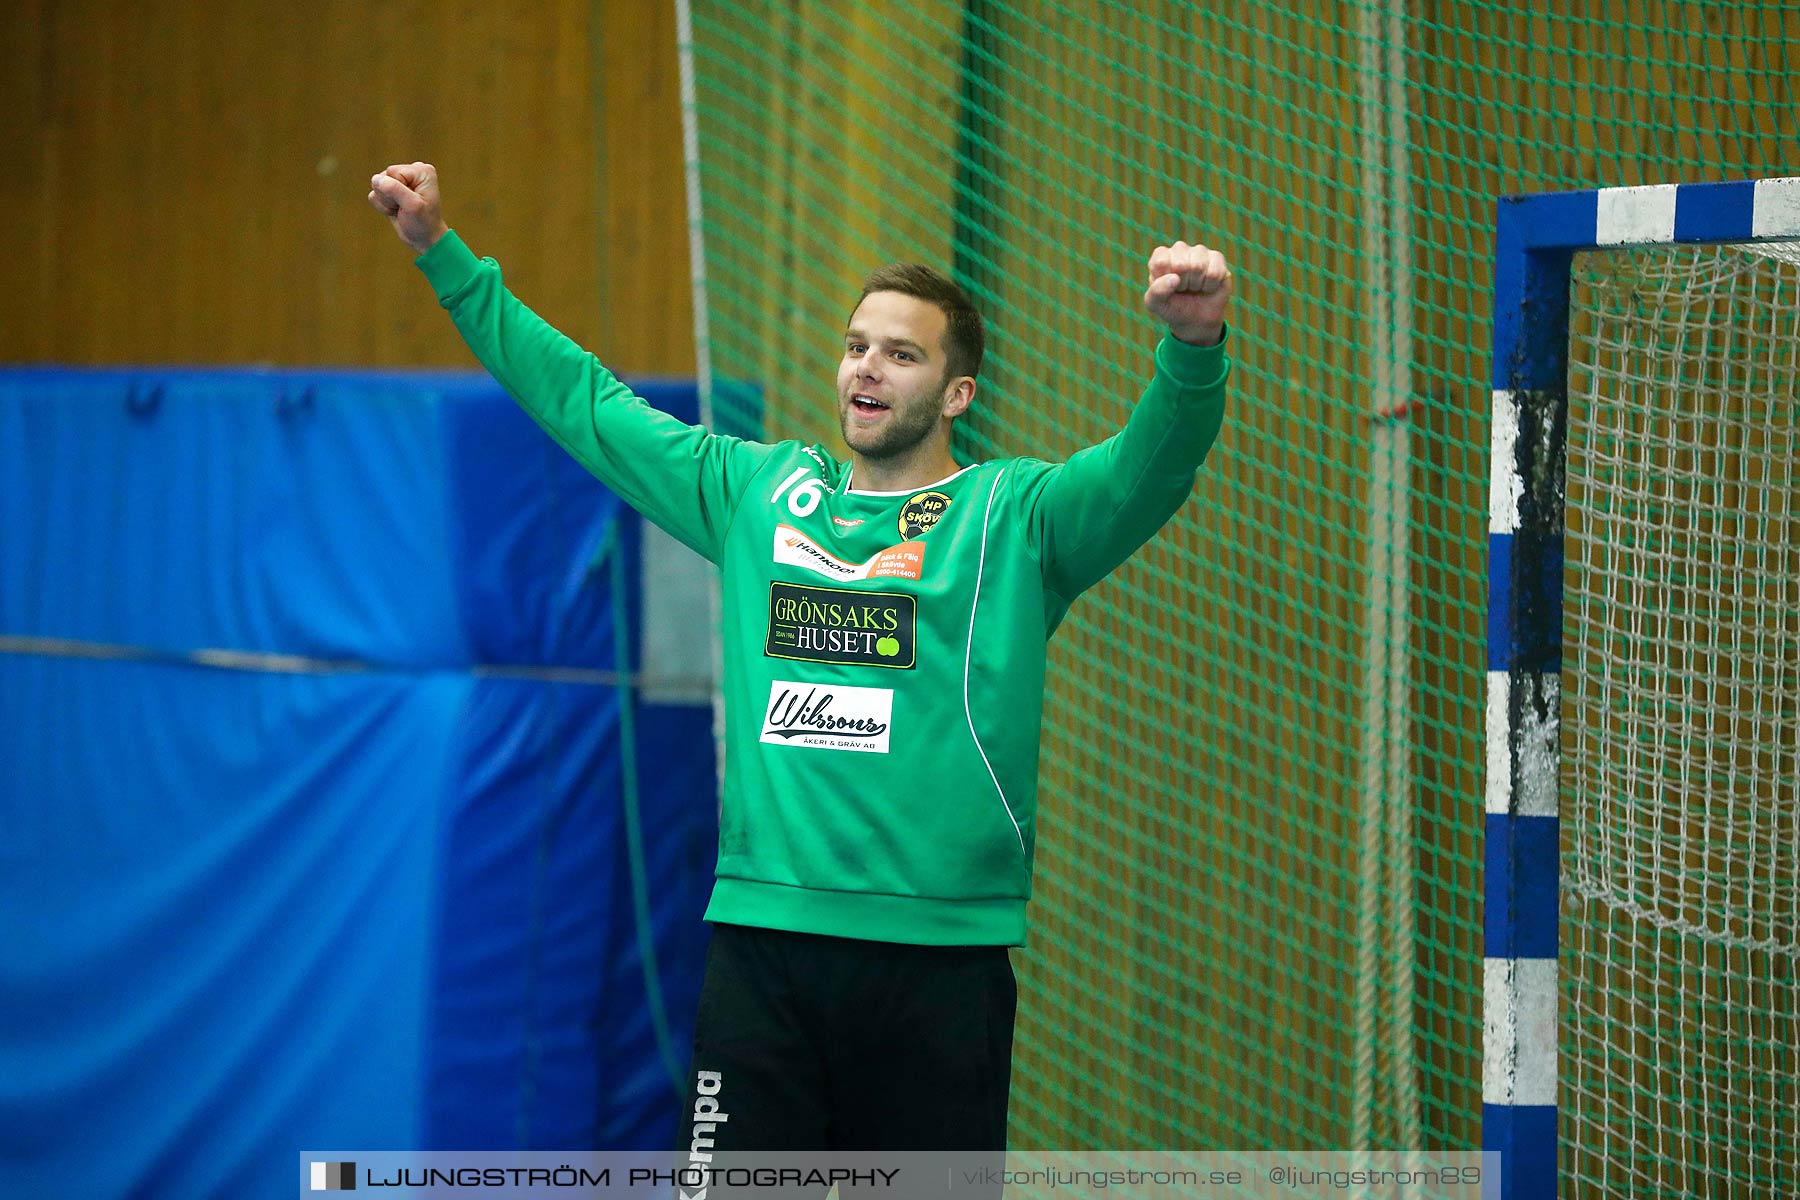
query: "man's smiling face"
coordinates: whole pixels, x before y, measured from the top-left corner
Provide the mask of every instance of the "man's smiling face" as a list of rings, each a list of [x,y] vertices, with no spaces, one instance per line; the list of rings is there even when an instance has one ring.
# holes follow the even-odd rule
[[[851,449],[868,458],[884,459],[906,454],[931,435],[941,421],[950,389],[944,343],[947,319],[938,305],[899,292],[884,291],[868,294],[852,314],[845,336],[844,355],[838,371],[838,405],[844,439]]]

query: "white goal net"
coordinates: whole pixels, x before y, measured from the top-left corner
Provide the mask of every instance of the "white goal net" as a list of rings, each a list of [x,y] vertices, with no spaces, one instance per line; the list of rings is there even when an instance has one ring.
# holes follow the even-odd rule
[[[1748,1197],[1800,1194],[1800,621],[1800,251],[1793,245],[1660,247],[1579,255],[1572,283],[1564,637],[1559,1190],[1568,1195]]]

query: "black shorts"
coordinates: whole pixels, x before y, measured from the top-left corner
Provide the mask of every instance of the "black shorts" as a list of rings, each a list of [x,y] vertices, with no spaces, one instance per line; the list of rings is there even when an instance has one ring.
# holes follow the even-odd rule
[[[1004,1151],[1017,984],[1004,946],[919,946],[714,924],[707,959],[677,1154],[747,1151]]]

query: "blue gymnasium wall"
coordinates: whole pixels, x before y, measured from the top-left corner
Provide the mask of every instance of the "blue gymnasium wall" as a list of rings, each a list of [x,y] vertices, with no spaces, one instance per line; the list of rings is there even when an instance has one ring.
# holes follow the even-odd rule
[[[667,1148],[678,1109],[667,1061],[684,1071],[706,933],[701,921],[716,844],[710,711],[702,704],[646,704],[603,682],[544,677],[543,667],[609,672],[634,656],[613,640],[618,617],[636,642],[639,519],[577,466],[483,377],[417,374],[0,370],[0,853],[0,1193],[47,1196],[290,1196],[302,1149]],[[635,729],[646,914],[635,908],[621,727]],[[640,386],[650,401],[693,420],[692,383]],[[646,922],[667,1023],[660,1047],[640,950]],[[298,656],[305,664],[222,662],[212,651]]]

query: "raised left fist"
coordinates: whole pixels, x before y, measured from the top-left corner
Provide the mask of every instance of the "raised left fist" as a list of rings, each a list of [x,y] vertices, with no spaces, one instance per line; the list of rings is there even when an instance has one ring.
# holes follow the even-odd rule
[[[1171,335],[1182,341],[1203,346],[1217,345],[1222,336],[1225,312],[1232,293],[1232,274],[1223,254],[1206,246],[1178,241],[1171,246],[1158,246],[1148,260],[1149,285],[1144,295],[1145,309],[1168,325]]]

